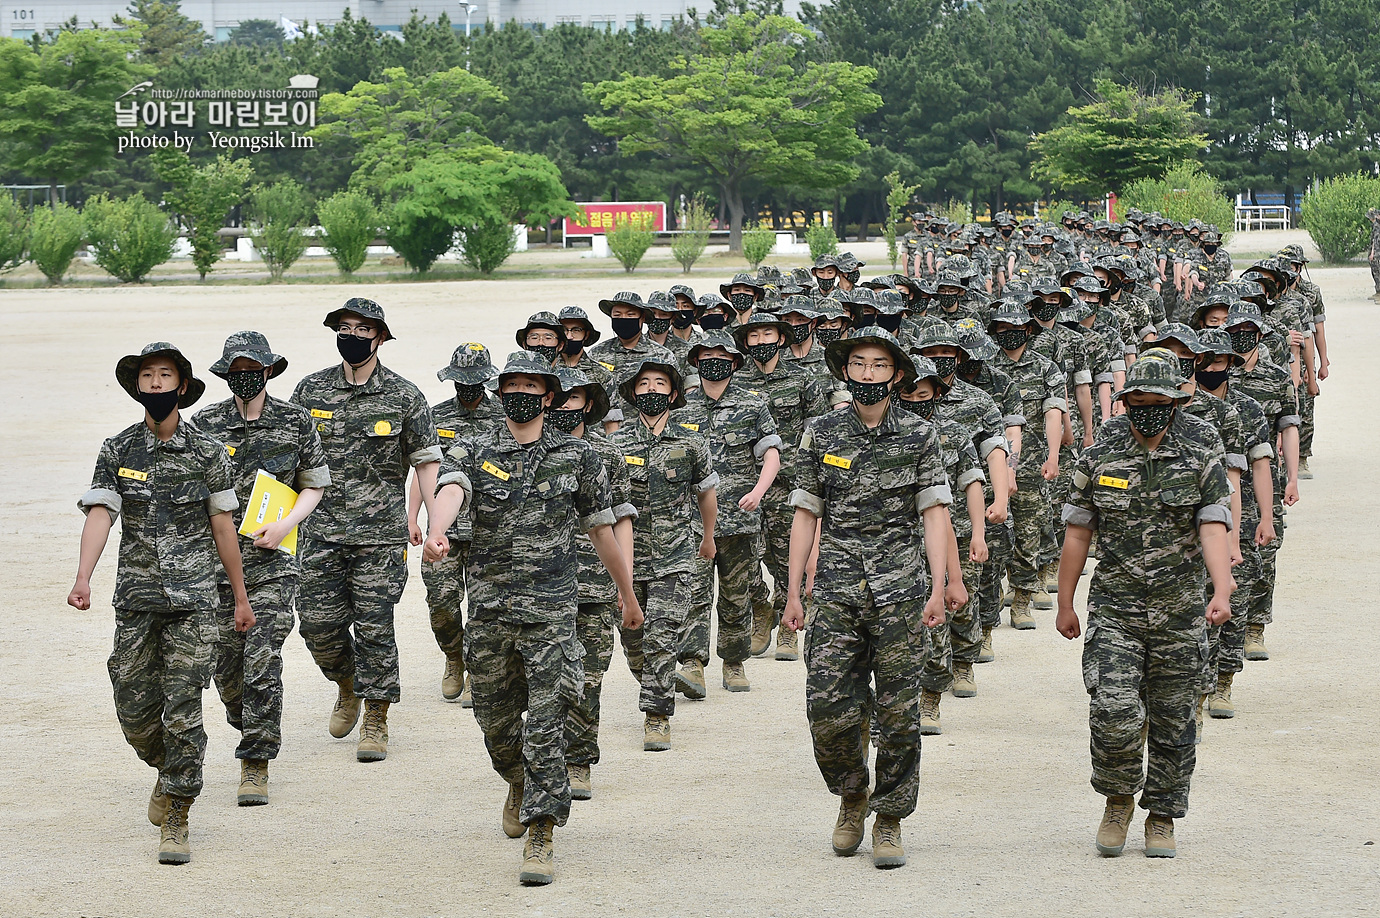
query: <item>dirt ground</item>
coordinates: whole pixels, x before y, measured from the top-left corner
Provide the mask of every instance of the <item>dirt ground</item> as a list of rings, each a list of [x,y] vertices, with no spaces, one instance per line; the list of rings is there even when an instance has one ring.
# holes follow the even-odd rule
[[[0,731],[9,750],[0,785],[0,904],[12,915],[747,915],[1200,915],[1375,914],[1380,904],[1380,794],[1375,687],[1380,681],[1380,633],[1373,625],[1380,492],[1373,485],[1380,442],[1370,381],[1358,371],[1380,347],[1380,318],[1364,268],[1313,270],[1327,297],[1334,375],[1324,385],[1314,470],[1288,520],[1268,663],[1251,663],[1236,685],[1237,719],[1209,722],[1176,861],[1142,858],[1137,821],[1122,859],[1102,860],[1091,844],[1103,803],[1088,785],[1087,712],[1077,645],[1059,638],[1046,611],[1034,633],[997,632],[997,662],[978,667],[979,697],[943,700],[944,735],[925,739],[919,812],[903,824],[910,866],[886,873],[873,869],[867,840],[856,858],[837,859],[828,846],[838,802],[825,791],[810,752],[800,663],[751,660],[752,693],[732,696],[713,685],[707,701],[678,706],[671,753],[643,754],[635,686],[618,654],[604,687],[603,762],[594,769],[595,800],[577,803],[568,826],[557,832],[556,884],[527,890],[515,882],[522,843],[503,837],[498,818],[505,787],[491,769],[472,713],[440,699],[441,656],[430,633],[417,563],[397,614],[404,701],[392,709],[390,755],[384,764],[357,764],[353,740],[332,740],[324,727],[334,694],[295,633],[287,642],[283,754],[272,764],[270,807],[236,808],[235,739],[213,690],[206,694],[207,786],[192,812],[193,863],[177,869],[156,865],[157,832],[143,816],[153,776],[120,737],[104,663],[111,644],[114,539],[95,574],[92,611],[67,608],[82,519],[76,508],[101,441],[140,417],[112,375],[116,359],[160,338],[184,347],[201,375],[231,330],[260,328],[292,364],[270,390],[285,398],[301,375],[338,360],[321,316],[356,290],[351,285],[0,291],[5,329],[0,398]],[[593,311],[599,295],[627,286],[642,291],[676,282],[668,269],[625,277],[370,286],[397,335],[383,359],[439,401],[450,389],[433,375],[462,340],[487,341],[501,357],[526,314],[575,302]],[[213,376],[205,402],[228,395]]]

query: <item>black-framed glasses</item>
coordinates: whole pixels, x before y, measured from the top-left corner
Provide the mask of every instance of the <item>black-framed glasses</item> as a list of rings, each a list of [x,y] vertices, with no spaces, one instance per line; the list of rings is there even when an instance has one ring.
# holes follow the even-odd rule
[[[335,330],[340,337],[356,337],[368,340],[373,338],[377,335],[379,330],[375,327],[367,325],[350,326],[342,324],[337,326]]]

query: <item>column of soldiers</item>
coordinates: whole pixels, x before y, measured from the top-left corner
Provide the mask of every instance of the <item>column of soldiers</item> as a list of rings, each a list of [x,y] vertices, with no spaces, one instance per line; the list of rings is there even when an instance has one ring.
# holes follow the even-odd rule
[[[1002,607],[1017,631],[1037,628],[1034,612],[1058,607],[1056,629],[1070,639],[1082,633],[1072,595],[1094,559],[1082,669],[1091,704],[1093,787],[1108,799],[1095,842],[1104,855],[1120,854],[1139,792],[1149,856],[1174,856],[1173,820],[1183,817],[1204,716],[1233,717],[1232,683],[1246,660],[1264,659],[1285,509],[1295,503],[1312,441],[1312,398],[1327,370],[1323,304],[1295,246],[1233,278],[1214,228],[1132,213],[1125,227],[1066,213],[1060,227],[999,214],[991,231],[915,214],[902,272],[861,281],[863,263],[849,253],[822,256],[808,268],[740,274],[703,296],[686,286],[598,301],[614,335],[607,340],[580,306],[530,316],[500,370],[485,344],[463,342],[436,376],[456,393],[435,405],[378,358],[392,336],[380,304],[354,297],[325,317],[342,362],[304,378],[288,402],[268,396],[266,384],[288,366],[257,331],[231,334],[211,372],[225,380],[231,396],[181,423],[205,388],[179,350],[163,341],[118,361],[117,380],[144,409],[144,420],[105,442],[81,508],[87,515],[72,606],[90,608],[89,579],[115,521],[122,523],[111,675],[121,727],[141,758],[159,771],[147,815],[161,829],[160,862],[189,860],[188,810],[201,789],[205,743],[199,691],[213,676],[230,722],[241,733],[239,805],[268,803],[268,764],[281,746],[282,647],[298,613],[304,642],[338,695],[326,727],[338,739],[355,732],[360,762],[387,758],[389,707],[400,700],[394,609],[407,582],[407,547],[422,546],[427,608],[443,661],[440,695],[474,710],[495,770],[507,784],[500,827],[524,843],[519,880],[542,885],[554,879],[554,834],[575,801],[593,798],[602,682],[618,642],[638,686],[645,752],[670,751],[676,699],[705,700],[712,631],[726,693],[751,692],[750,657],[806,661],[806,708],[819,772],[842,804],[830,843],[839,856],[856,852],[870,812],[875,865],[905,864],[900,824],[918,802],[920,736],[942,733],[941,696],[976,696],[975,665],[994,662]],[[244,525],[245,505],[261,471],[300,492],[284,519]],[[296,552],[280,547],[299,528]]]

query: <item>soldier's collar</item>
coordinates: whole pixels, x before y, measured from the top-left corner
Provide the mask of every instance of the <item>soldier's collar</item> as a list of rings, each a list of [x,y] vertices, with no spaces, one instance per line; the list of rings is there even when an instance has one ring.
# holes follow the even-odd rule
[[[161,448],[181,452],[187,449],[189,440],[186,428],[188,423],[187,417],[180,414],[177,425],[174,430],[173,435],[166,441],[160,440],[155,432],[148,427],[147,423],[141,422],[146,444],[155,449]]]
[[[343,367],[340,363],[335,364],[332,380],[335,388],[345,390],[355,390],[369,393],[381,391],[383,387],[382,377],[387,370],[380,360],[366,381],[358,384],[353,384],[346,379]]]

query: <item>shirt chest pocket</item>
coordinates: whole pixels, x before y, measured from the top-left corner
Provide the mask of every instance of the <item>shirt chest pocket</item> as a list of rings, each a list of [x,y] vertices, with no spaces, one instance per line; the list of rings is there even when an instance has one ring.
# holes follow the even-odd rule
[[[474,513],[476,521],[486,526],[492,526],[504,515],[513,493],[510,483],[488,472],[481,469],[475,475],[472,483],[473,487]]]
[[[1092,502],[1101,512],[1125,512],[1129,510],[1131,502],[1130,479],[1131,473],[1114,471],[1096,476],[1093,480]]]
[[[693,471],[691,460],[684,450],[677,449],[669,452],[662,465],[658,470],[660,478],[670,490],[675,491],[683,490],[692,484]]]
[[[209,528],[206,501],[210,495],[209,487],[201,480],[181,483],[171,487],[169,493],[170,517],[179,537],[190,538],[207,535]]]
[[[372,413],[361,416],[355,423],[358,435],[367,442],[377,447],[396,443],[401,434],[403,425],[401,417],[390,413]]]
[[[1160,501],[1169,507],[1179,509],[1195,509],[1201,502],[1201,491],[1196,475],[1191,468],[1173,470],[1162,478],[1160,488]]]
[[[122,500],[122,513],[128,526],[140,527],[147,519],[153,495],[148,482],[123,477],[117,478],[117,488]]]
[[[278,446],[260,457],[260,464],[263,470],[267,472],[281,482],[292,486],[291,473],[296,469],[297,459],[297,453],[294,448]]]
[[[884,491],[894,491],[905,488],[912,488],[916,486],[918,481],[918,473],[913,461],[907,457],[900,457],[900,463],[893,459],[889,465],[879,461],[877,476],[878,487]]]
[[[578,483],[573,473],[561,473],[535,481],[531,492],[541,501],[544,514],[548,516],[564,516],[573,504],[573,496],[578,488]]]

